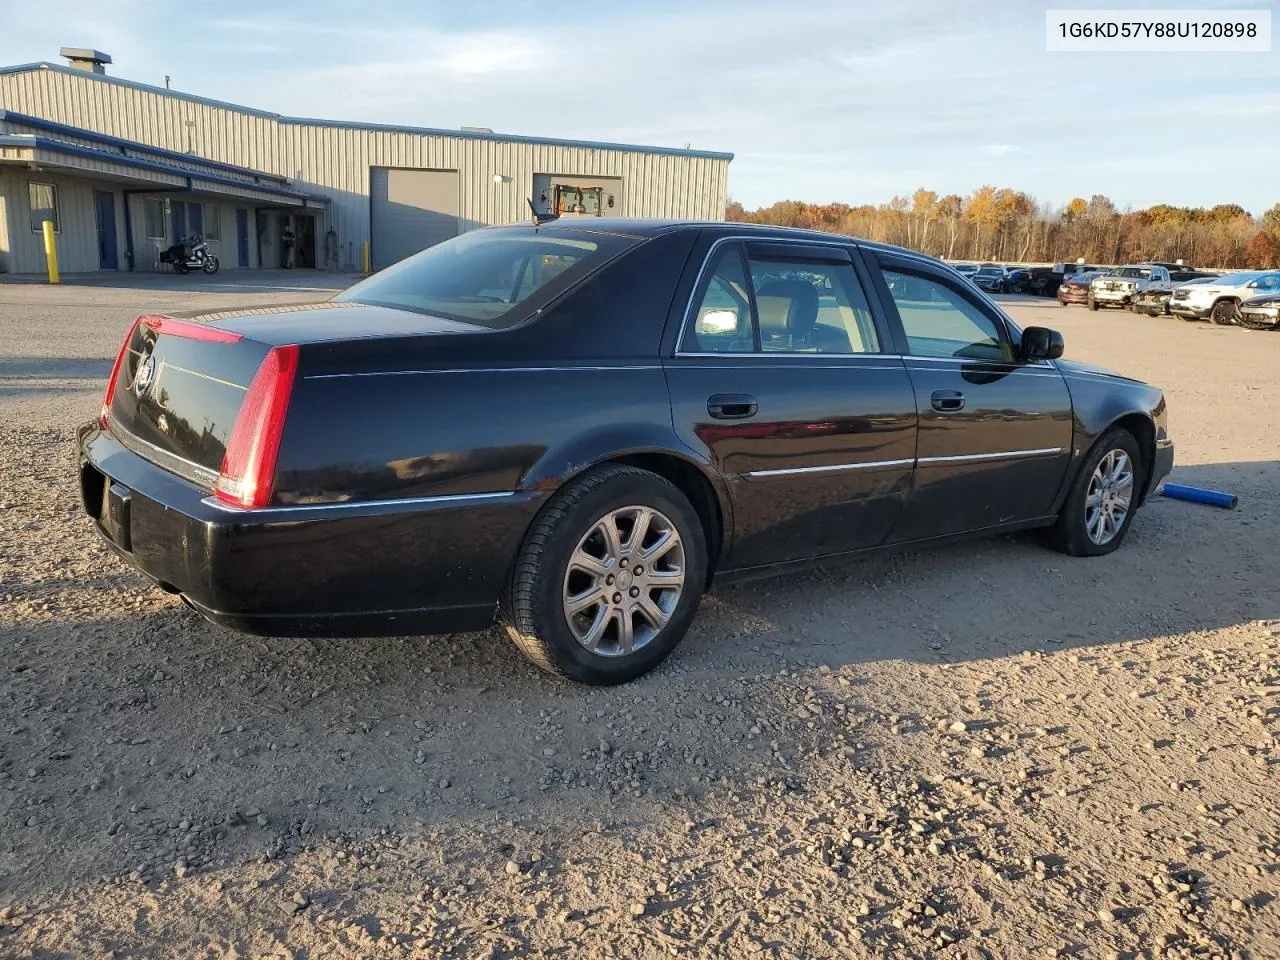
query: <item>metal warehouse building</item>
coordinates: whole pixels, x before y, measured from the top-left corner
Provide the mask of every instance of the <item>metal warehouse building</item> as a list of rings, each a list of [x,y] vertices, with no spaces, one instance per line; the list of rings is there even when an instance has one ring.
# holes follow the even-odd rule
[[[473,127],[456,131],[295,118],[120,79],[105,73],[111,57],[94,50],[63,48],[69,66],[44,62],[0,68],[0,272],[25,273],[45,270],[41,221],[54,220],[62,271],[160,270],[159,252],[187,234],[203,234],[224,268],[286,266],[358,270],[368,241],[374,270],[469,228],[528,219],[530,198],[541,213],[556,209],[564,215],[723,219],[730,153],[508,136]]]

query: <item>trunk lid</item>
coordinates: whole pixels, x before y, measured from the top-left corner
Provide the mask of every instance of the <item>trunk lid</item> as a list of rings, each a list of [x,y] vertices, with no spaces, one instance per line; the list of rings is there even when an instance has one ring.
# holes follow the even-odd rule
[[[107,425],[126,447],[162,467],[211,490],[221,467],[227,442],[249,386],[269,347],[243,335],[225,334],[222,339],[205,339],[218,333],[211,328],[166,317],[142,317],[131,333],[115,379]]]
[[[407,310],[355,303],[321,303],[242,308],[218,312],[184,313],[140,317],[128,338],[114,381],[107,423],[112,432],[133,452],[205,488],[212,489],[220,471],[233,428],[254,377],[270,349],[287,345],[331,345],[375,339],[488,333],[483,327]]]

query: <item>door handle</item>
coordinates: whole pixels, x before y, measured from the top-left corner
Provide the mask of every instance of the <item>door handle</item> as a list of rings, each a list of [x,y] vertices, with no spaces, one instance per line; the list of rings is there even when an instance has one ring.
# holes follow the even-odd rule
[[[931,393],[931,405],[935,411],[947,413],[961,411],[965,406],[965,399],[962,392],[953,390],[942,390]]]
[[[743,394],[719,394],[709,397],[707,404],[708,413],[715,419],[745,419],[754,416],[758,409],[757,399],[752,396]]]

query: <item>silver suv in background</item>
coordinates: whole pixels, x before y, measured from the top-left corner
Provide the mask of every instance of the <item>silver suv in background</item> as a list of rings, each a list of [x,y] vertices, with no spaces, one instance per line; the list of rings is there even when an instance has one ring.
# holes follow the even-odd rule
[[[1096,310],[1104,306],[1129,307],[1138,295],[1150,289],[1171,289],[1172,285],[1168,268],[1160,264],[1145,263],[1115,268],[1092,280],[1089,287],[1088,302],[1090,310]]]
[[[1280,271],[1243,271],[1224,275],[1211,282],[1180,285],[1174,289],[1169,302],[1169,313],[1189,321],[1211,319],[1220,324],[1233,325],[1240,323],[1240,304],[1248,299],[1280,291]]]

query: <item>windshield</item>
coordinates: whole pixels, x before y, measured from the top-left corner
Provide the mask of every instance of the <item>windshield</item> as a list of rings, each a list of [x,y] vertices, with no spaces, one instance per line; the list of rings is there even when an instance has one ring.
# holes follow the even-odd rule
[[[1004,271],[999,268],[983,268],[977,271],[977,275],[988,276],[1002,276]]]
[[[1127,267],[1116,269],[1112,274],[1113,276],[1124,277],[1149,279],[1152,271],[1148,268]]]
[[[580,231],[538,232],[532,227],[474,231],[431,247],[376,274],[334,298],[338,301],[363,303],[407,309],[496,329],[511,327],[527,318],[534,310],[637,241],[631,238]]]

